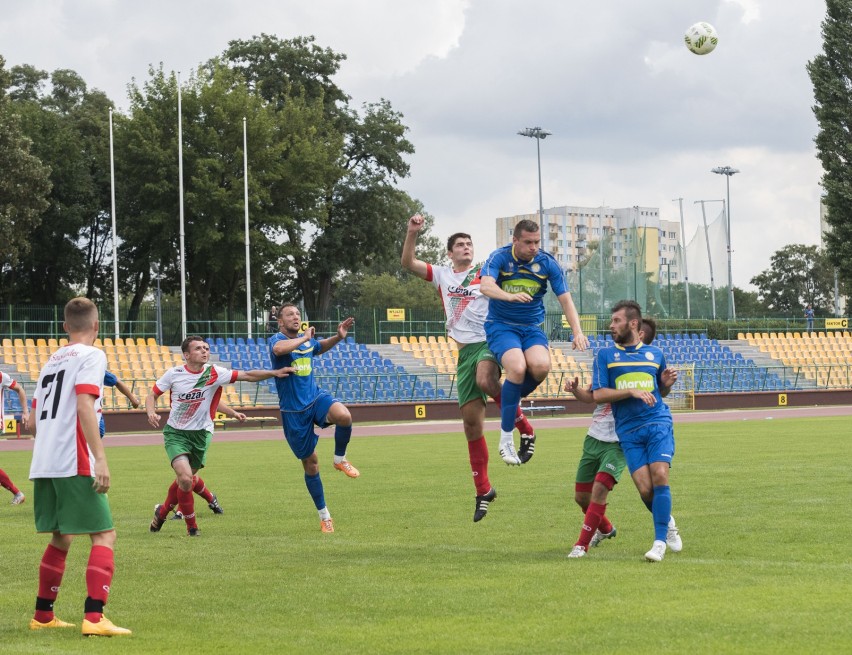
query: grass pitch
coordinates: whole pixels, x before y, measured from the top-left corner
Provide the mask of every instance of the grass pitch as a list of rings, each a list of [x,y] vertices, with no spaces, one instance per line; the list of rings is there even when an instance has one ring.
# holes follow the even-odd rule
[[[12,508],[4,491],[0,497],[0,652],[7,653],[341,653],[737,653],[852,652],[848,621],[852,584],[852,557],[848,513],[852,492],[847,460],[852,448],[847,418],[756,420],[676,426],[677,452],[671,478],[675,513],[685,545],[682,554],[668,553],[662,564],[645,563],[643,555],[653,542],[652,520],[626,474],[611,496],[608,512],[619,533],[579,561],[565,559],[580,529],[582,515],[573,502],[573,478],[585,431],[581,429],[540,430],[535,458],[522,468],[508,468],[498,458],[493,434],[490,477],[499,494],[483,522],[472,524],[474,492],[461,433],[354,439],[349,454],[363,476],[354,481],[331,469],[332,441],[320,441],[321,470],[337,533],[324,536],[304,485],[301,467],[282,442],[214,443],[203,476],[226,510],[216,517],[196,498],[202,538],[187,539],[182,523],[169,520],[158,535],[147,531],[154,503],[161,502],[171,478],[162,447],[108,448],[113,485],[110,498],[118,533],[117,568],[106,616],[135,632],[126,638],[84,640],[78,630],[30,632],[27,628],[37,587],[37,568],[47,537],[34,534],[31,502]],[[80,625],[89,538],[75,539],[56,609],[58,617]],[[29,495],[29,453],[3,453],[0,464]]]

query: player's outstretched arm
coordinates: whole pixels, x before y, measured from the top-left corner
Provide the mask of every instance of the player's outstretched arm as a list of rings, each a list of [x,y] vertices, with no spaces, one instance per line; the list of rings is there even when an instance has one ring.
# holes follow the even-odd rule
[[[428,271],[428,267],[426,263],[416,258],[415,252],[416,248],[417,235],[423,227],[424,221],[423,217],[419,213],[412,216],[408,221],[408,227],[402,250],[401,261],[402,266],[416,275],[421,278],[426,279]]]
[[[260,382],[273,377],[283,378],[281,377],[287,377],[290,373],[295,373],[295,369],[291,367],[281,367],[283,368],[268,370],[260,370],[260,369],[244,371],[237,371],[236,381]]]
[[[656,399],[652,392],[635,389],[624,389],[600,388],[593,391],[594,400],[596,404],[607,403],[612,403],[631,398],[636,398],[641,400],[647,405],[652,406],[656,404]]]
[[[245,422],[247,417],[244,413],[238,412],[231,407],[225,403],[220,401],[217,409],[228,417],[236,419],[241,422]]]
[[[575,306],[570,292],[566,292],[558,296],[558,298],[564,314],[573,332],[573,337],[572,347],[576,350],[583,351],[587,349],[589,344],[587,337],[583,333],[580,319]]]
[[[299,348],[300,346],[314,338],[315,330],[314,326],[310,326],[301,336],[293,338],[279,340],[275,342],[272,348],[273,355],[280,356],[288,354]]]
[[[140,400],[124,382],[117,378],[116,379],[116,383],[115,385],[116,389],[126,397],[127,397],[134,409],[138,408],[140,405]]]

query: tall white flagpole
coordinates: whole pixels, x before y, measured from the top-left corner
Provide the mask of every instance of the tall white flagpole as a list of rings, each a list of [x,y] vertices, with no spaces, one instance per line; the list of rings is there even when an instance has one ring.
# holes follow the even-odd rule
[[[250,267],[250,241],[249,230],[248,177],[247,142],[247,129],[246,116],[243,119],[244,173],[244,204],[245,226],[245,250],[246,272],[246,300],[247,322],[247,337],[252,338],[251,284]]]
[[[178,139],[179,161],[179,226],[181,291],[181,318],[182,340],[186,338],[187,334],[187,328],[185,274],[185,244],[184,211],[183,169],[182,142],[182,106],[180,78],[180,71],[177,76],[178,110]]]
[[[120,336],[119,307],[118,273],[117,262],[117,241],[116,218],[115,185],[114,158],[113,123],[113,110],[109,109],[109,133],[110,155],[111,197],[112,239],[113,259],[113,278],[114,312],[114,336],[117,340]]]

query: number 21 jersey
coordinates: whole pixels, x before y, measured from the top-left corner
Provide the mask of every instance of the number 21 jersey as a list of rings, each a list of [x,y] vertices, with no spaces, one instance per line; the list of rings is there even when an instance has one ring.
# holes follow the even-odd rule
[[[34,394],[32,415],[35,421],[36,435],[29,478],[59,478],[94,475],[94,458],[88,446],[77,415],[77,396],[83,394],[92,396],[93,411],[97,409],[97,402],[100,397],[107,363],[105,354],[97,348],[81,344],[70,344],[61,348],[52,355],[41,371]]]

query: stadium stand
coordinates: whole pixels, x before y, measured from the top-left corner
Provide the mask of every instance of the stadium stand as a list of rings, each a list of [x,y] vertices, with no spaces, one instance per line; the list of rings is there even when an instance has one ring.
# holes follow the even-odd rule
[[[815,386],[823,388],[847,388],[852,382],[850,378],[849,365],[852,360],[852,334],[848,332],[780,332],[776,333],[738,333],[738,339],[758,348],[760,352],[782,365],[789,368],[797,375],[814,382]]]

